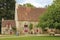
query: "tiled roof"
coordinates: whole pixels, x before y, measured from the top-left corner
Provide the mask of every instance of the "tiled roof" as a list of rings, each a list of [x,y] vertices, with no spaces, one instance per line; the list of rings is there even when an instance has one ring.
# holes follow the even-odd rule
[[[6,20],[2,21],[2,27],[6,27],[8,25],[9,26],[10,25],[14,27],[15,25],[16,27],[15,21],[13,20]]]
[[[24,7],[18,7],[17,12],[18,16],[18,20],[21,21],[38,21],[39,20],[39,16],[44,12],[47,10],[44,8],[36,8]]]

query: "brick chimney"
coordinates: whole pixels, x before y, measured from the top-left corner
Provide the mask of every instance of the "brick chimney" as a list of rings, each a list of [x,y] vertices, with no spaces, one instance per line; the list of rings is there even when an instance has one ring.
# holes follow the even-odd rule
[[[2,21],[4,21],[4,18],[2,18]]]

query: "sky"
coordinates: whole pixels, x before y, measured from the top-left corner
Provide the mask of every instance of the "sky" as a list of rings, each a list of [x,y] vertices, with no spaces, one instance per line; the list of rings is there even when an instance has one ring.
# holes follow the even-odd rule
[[[51,5],[53,2],[53,0],[16,0],[17,5],[18,4],[23,4],[21,5],[28,3],[30,3],[36,7],[45,7],[47,5]]]

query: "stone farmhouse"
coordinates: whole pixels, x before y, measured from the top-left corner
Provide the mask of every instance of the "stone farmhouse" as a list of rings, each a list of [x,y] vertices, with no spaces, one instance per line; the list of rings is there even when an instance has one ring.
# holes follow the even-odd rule
[[[6,20],[2,19],[2,27],[1,31],[2,29],[2,34],[9,34],[14,31],[10,31],[12,30],[12,27],[16,27],[17,32],[22,33],[28,33],[29,31],[29,25],[32,24],[33,24],[33,28],[37,27],[35,26],[38,25],[39,17],[39,16],[43,14],[46,10],[45,8],[36,8],[26,7],[20,6],[16,4],[15,13],[15,20]]]

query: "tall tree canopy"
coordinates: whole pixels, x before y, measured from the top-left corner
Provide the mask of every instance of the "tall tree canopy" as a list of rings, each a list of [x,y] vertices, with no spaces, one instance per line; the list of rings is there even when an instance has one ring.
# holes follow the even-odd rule
[[[51,6],[48,6],[47,10],[40,18],[39,24],[38,25],[43,28],[47,27],[51,28],[55,28],[60,29],[60,0],[56,0],[56,2],[55,0]]]
[[[35,8],[35,6],[29,3],[24,4],[19,6],[30,7]]]
[[[15,7],[15,0],[0,0],[0,32],[1,30],[1,22],[2,18],[6,19],[6,20],[10,19],[14,19],[14,15]]]
[[[0,0],[0,21],[1,19],[1,18],[8,19],[14,19],[14,15],[15,7],[15,0]]]

